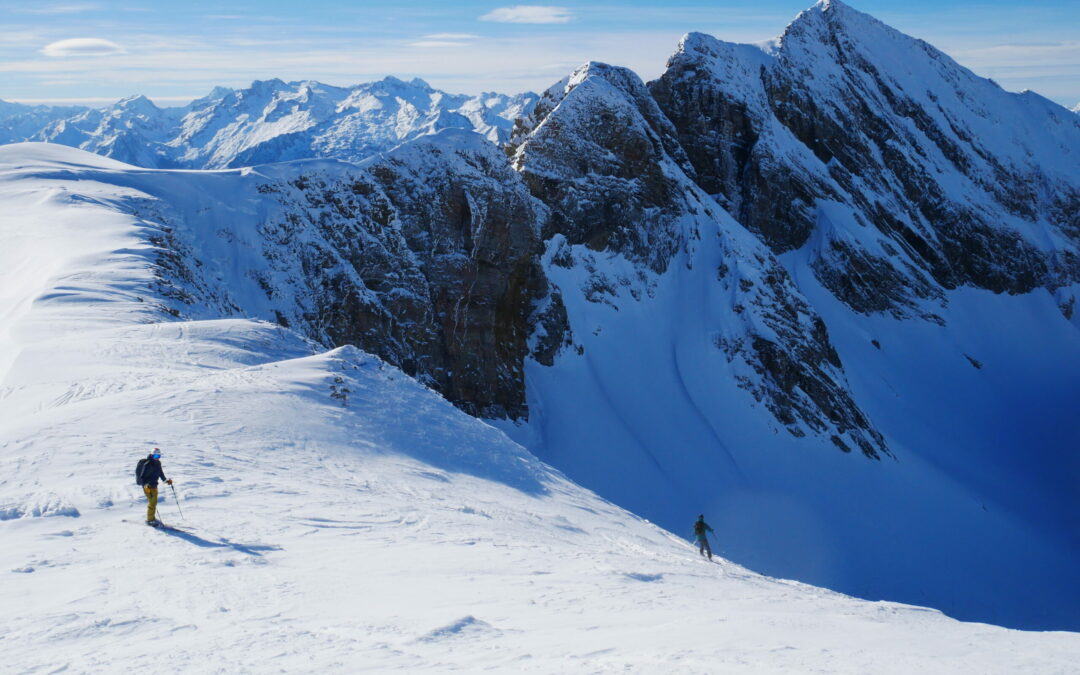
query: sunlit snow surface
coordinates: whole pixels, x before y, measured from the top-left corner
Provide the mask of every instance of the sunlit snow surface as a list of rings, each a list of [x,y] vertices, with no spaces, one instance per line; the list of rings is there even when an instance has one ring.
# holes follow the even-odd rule
[[[152,252],[137,221],[108,207],[131,189],[85,178],[129,171],[117,163],[65,148],[22,145],[0,149],[0,495],[0,648],[10,672],[129,672],[156,667],[175,672],[345,672],[418,669],[544,672],[1072,672],[1080,658],[1080,635],[1065,633],[1026,633],[954,621],[933,610],[857,600],[802,584],[760,576],[723,560],[704,562],[689,544],[570,483],[496,430],[459,412],[435,394],[372,356],[348,347],[323,354],[284,328],[246,319],[182,322],[165,319],[148,293]],[[143,526],[144,501],[131,476],[134,463],[151,445],[163,447],[165,473],[175,479],[184,517],[163,487],[162,517],[188,530],[162,533]]]

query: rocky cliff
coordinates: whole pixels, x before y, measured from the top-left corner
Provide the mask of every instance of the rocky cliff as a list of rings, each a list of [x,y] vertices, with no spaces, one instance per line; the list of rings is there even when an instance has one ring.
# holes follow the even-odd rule
[[[695,169],[697,182],[778,253],[804,247],[816,232],[814,270],[820,281],[855,311],[918,315],[937,321],[944,290],[967,285],[998,292],[1025,293],[1041,287],[1055,292],[1080,281],[1080,226],[1080,123],[1059,106],[1032,93],[1012,94],[973,74],[927,43],[910,38],[839,2],[825,0],[799,16],[776,42],[764,48],[724,43],[702,34],[689,34],[651,90],[663,112],[672,121]],[[1067,290],[1059,294],[1063,312],[1070,312],[1075,294]]]
[[[134,197],[120,206],[156,227],[152,243],[160,248],[156,295],[167,298],[166,310],[179,317],[255,315],[291,328],[324,345],[355,344],[377,354],[439,391],[464,410],[483,417],[526,417],[523,371],[530,336],[537,328],[533,310],[549,291],[539,263],[539,230],[548,212],[531,196],[497,147],[475,133],[451,129],[419,140],[359,167],[337,162],[282,164],[239,173],[165,174],[143,187],[146,197]]]

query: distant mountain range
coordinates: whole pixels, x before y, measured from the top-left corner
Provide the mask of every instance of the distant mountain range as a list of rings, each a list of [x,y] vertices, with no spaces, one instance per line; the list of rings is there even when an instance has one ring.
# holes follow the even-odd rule
[[[406,82],[389,76],[380,81],[348,87],[336,87],[315,82],[256,81],[248,89],[234,90],[218,87],[206,96],[180,108],[159,108],[144,96],[131,96],[105,108],[29,106],[0,101],[0,143],[35,141],[65,144],[141,167],[216,169],[295,159],[332,157],[355,162],[409,140],[446,128],[470,129],[499,144],[508,138],[514,119],[528,114],[538,97],[530,92],[511,96],[487,92],[478,96],[452,95],[432,88],[420,78]]]

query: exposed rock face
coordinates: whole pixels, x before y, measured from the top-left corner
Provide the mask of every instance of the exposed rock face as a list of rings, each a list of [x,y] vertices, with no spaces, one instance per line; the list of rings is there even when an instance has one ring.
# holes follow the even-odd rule
[[[472,132],[450,130],[410,145],[359,168],[330,163],[267,167],[263,175],[231,176],[237,183],[237,193],[262,204],[257,214],[244,213],[242,198],[234,205],[191,205],[195,212],[139,204],[140,216],[171,225],[160,242],[161,294],[172,300],[175,314],[255,314],[293,328],[327,346],[354,344],[378,355],[436,389],[468,413],[480,416],[520,418],[526,415],[522,368],[535,324],[532,313],[548,289],[538,262],[539,230],[547,211],[530,196],[497,147]],[[201,228],[184,226],[211,208],[222,215],[215,242],[191,240]]]
[[[562,276],[557,268],[581,270],[583,283],[558,289],[564,298],[574,294],[589,302],[619,310],[631,303],[650,304],[665,275],[685,277],[719,287],[733,299],[728,320],[715,327],[715,347],[723,352],[742,386],[794,435],[823,434],[845,451],[854,445],[870,458],[889,453],[883,439],[849,394],[841,364],[822,321],[796,289],[789,276],[770,251],[742,229],[686,175],[693,170],[669,123],[637,76],[625,69],[591,62],[545,93],[532,116],[519,123],[510,145],[514,164],[535,196],[549,206],[553,213],[544,231],[548,244],[549,275]],[[717,256],[723,262],[715,276],[698,267]],[[610,264],[613,255],[631,262],[628,268]],[[587,328],[570,324],[574,333]],[[677,256],[684,265],[672,265]]]
[[[912,299],[941,298],[938,290],[970,285],[998,292],[1024,293],[1041,286],[1053,290],[1080,280],[1077,264],[1080,123],[1061,108],[1033,94],[1009,94],[970,73],[933,47],[904,35],[838,2],[828,0],[801,14],[771,49],[728,44],[700,34],[687,35],[663,76],[649,86],[659,105],[674,125],[695,169],[698,183],[779,253],[803,246],[816,229],[829,240],[814,265],[820,280],[856,311],[911,315]],[[882,236],[855,235],[874,246],[852,244],[847,232],[872,227]],[[1050,245],[1035,232],[1056,233]]]
[[[689,167],[669,122],[664,118],[642,82],[631,70],[591,62],[545,92],[533,115],[519,122],[508,146],[515,167],[521,173],[533,194],[552,209],[551,218],[544,231],[545,240],[562,233],[571,244],[584,244],[591,249],[616,251],[656,272],[664,272],[682,234],[672,224],[686,213],[684,186],[668,167],[673,160]]]
[[[523,366],[529,337],[533,330],[532,315],[537,300],[548,291],[539,263],[539,227],[546,217],[545,208],[533,200],[498,149],[468,131],[441,134],[436,142],[417,142],[376,161],[367,168],[397,212],[401,233],[425,278],[429,307],[405,319],[421,330],[436,332],[422,341],[434,344],[418,352],[429,362],[416,365],[415,371],[432,377],[436,388],[469,412],[484,417],[525,417]],[[367,282],[391,295],[399,292],[384,279]],[[349,341],[342,336],[334,336],[337,343]],[[396,322],[403,318],[391,311]]]

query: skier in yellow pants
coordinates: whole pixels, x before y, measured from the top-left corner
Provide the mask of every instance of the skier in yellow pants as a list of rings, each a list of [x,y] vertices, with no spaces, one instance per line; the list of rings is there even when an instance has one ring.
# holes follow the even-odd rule
[[[148,499],[147,510],[147,524],[153,526],[161,525],[156,516],[156,510],[158,499],[158,481],[163,480],[167,485],[172,485],[173,481],[165,477],[160,461],[161,453],[157,447],[147,458],[140,476],[144,492]]]

